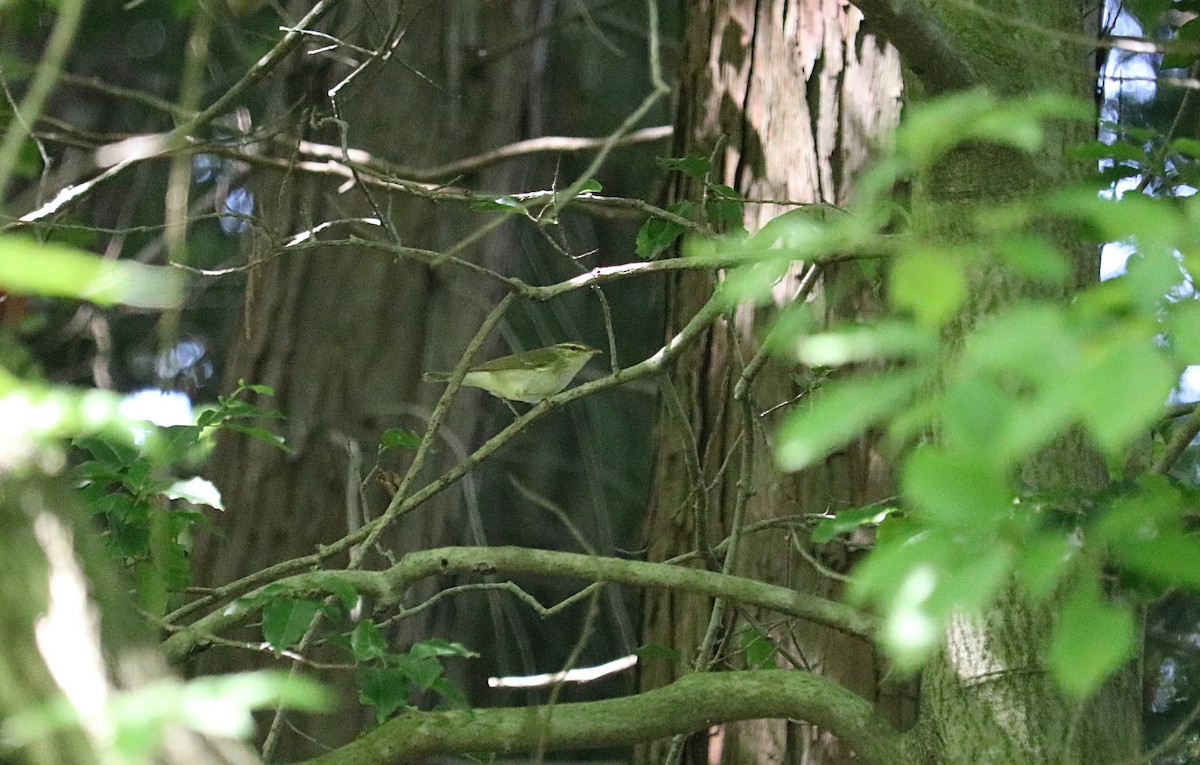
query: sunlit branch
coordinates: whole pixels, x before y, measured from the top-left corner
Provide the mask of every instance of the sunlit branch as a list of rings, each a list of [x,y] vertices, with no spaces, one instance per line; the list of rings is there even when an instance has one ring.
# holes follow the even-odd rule
[[[479,154],[451,161],[441,165],[427,168],[410,167],[393,164],[362,149],[349,148],[344,152],[340,147],[301,140],[297,147],[301,156],[350,162],[381,177],[393,176],[423,181],[459,176],[509,159],[544,153],[575,153],[598,150],[604,147],[609,138],[558,136],[545,136],[516,142]],[[672,126],[664,125],[637,130],[620,137],[615,142],[614,146],[625,146],[664,140],[672,135]]]
[[[108,166],[130,160],[141,160],[186,146],[193,135],[202,127],[232,108],[237,100],[264,77],[304,40],[304,30],[331,9],[340,4],[343,0],[319,0],[272,48],[250,67],[242,77],[208,106],[168,133],[138,136],[100,148],[96,153],[97,165]]]
[[[305,764],[324,765],[353,762],[363,765],[397,765],[440,754],[531,751],[543,744],[548,749],[571,749],[626,745],[705,729],[718,724],[751,719],[782,718],[809,722],[834,734],[857,753],[857,761],[869,765],[907,765],[915,761],[909,751],[905,737],[889,725],[866,700],[825,678],[797,670],[761,670],[753,671],[692,674],[662,688],[640,694],[602,701],[560,704],[550,707],[477,709],[448,712],[414,712],[397,717],[355,741]]]
[[[850,606],[795,590],[747,578],[685,566],[555,551],[508,547],[448,547],[410,553],[388,569],[377,571],[335,570],[308,572],[283,578],[272,584],[272,597],[317,597],[335,590],[338,582],[351,585],[359,594],[373,598],[378,606],[396,605],[412,584],[428,577],[470,573],[479,574],[524,574],[578,578],[586,581],[688,592],[762,608],[825,626],[852,636],[868,639],[875,633],[876,619]],[[220,609],[173,633],[164,643],[164,651],[173,660],[180,660],[207,646],[211,636],[242,623],[262,606]]]

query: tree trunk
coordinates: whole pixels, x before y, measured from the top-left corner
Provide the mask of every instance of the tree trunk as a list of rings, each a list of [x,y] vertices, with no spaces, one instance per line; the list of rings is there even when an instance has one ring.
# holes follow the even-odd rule
[[[752,231],[796,203],[844,205],[874,143],[894,127],[899,116],[900,74],[896,51],[862,30],[860,13],[835,0],[780,2],[699,2],[689,5],[676,154],[716,155],[713,182],[731,185],[749,198],[785,202],[747,205],[746,226]],[[709,550],[730,533],[741,490],[750,488],[739,525],[859,506],[888,496],[889,480],[868,440],[858,441],[817,469],[796,477],[776,472],[770,448],[783,406],[801,392],[786,366],[770,363],[755,376],[747,401],[734,400],[734,389],[747,362],[757,351],[769,316],[746,305],[727,323],[718,323],[679,365],[663,392],[654,495],[647,525],[650,560],[662,560],[692,549]],[[725,615],[715,657],[701,657],[717,666],[745,664],[731,633],[749,626],[767,635],[779,648],[777,664],[819,671],[905,718],[903,695],[886,698],[873,646],[809,624],[778,624],[770,614],[741,610]],[[688,743],[688,762],[845,762],[850,755],[809,725],[777,720],[726,725],[709,743],[697,736]],[[644,660],[641,683],[646,690],[669,682],[696,664],[712,605],[698,598],[651,593],[645,602],[646,641],[668,645],[681,653],[675,666]],[[798,523],[745,536],[730,571],[828,597],[838,596],[838,584],[804,561],[796,547],[809,545]],[[824,270],[809,297],[828,321],[872,311],[873,291],[856,264]],[[668,334],[682,326],[712,291],[709,280],[682,275],[671,282]],[[781,306],[795,299],[810,267],[798,262],[774,291]],[[643,762],[662,762],[665,744],[645,749]],[[700,189],[681,189],[681,197],[698,199]]]
[[[859,32],[858,13],[837,3],[706,2],[694,4],[689,16],[677,154],[717,152],[717,182],[728,183],[752,198],[843,203],[871,138],[895,123],[898,91],[894,53]],[[1136,754],[1140,737],[1137,665],[1120,673],[1090,704],[1078,709],[1057,693],[1039,657],[1052,623],[1048,609],[1033,607],[1013,590],[980,620],[956,619],[947,633],[947,651],[923,673],[917,710],[904,685],[880,683],[887,674],[870,648],[806,625],[756,625],[781,648],[775,661],[822,672],[872,700],[899,725],[916,722],[923,758],[935,764],[1120,762]],[[754,380],[749,416],[732,394],[744,364],[756,351],[756,311],[741,306],[729,324],[717,325],[691,355],[681,359],[664,391],[653,502],[647,528],[651,560],[661,560],[689,549],[708,550],[727,534],[742,490],[745,504],[742,526],[764,518],[834,511],[889,495],[887,473],[864,439],[795,479],[772,473],[769,442],[775,424],[768,412],[799,394],[784,374],[767,366]],[[1068,179],[1073,171],[1063,160],[1065,146],[1084,137],[1077,126],[1053,126],[1045,156],[1017,161],[1008,153],[975,148],[952,155],[916,195],[913,214],[920,234],[952,242],[961,233],[971,211]],[[1093,75],[1089,52],[1039,36],[1036,41],[959,5],[937,4],[938,17],[981,81],[1004,96],[1031,93],[1047,87],[1088,97]],[[691,762],[845,762],[852,755],[802,724],[767,722],[730,726],[708,740],[690,740],[683,754]],[[711,603],[700,599],[651,594],[645,603],[646,642],[670,645],[682,654],[674,666],[643,661],[642,686],[654,688],[702,663],[721,666],[703,653]],[[733,570],[836,598],[838,589],[799,555],[804,541],[777,530],[746,536]],[[1037,490],[1098,486],[1105,477],[1102,463],[1082,444],[1063,442],[1027,466],[1023,480]],[[814,297],[829,320],[874,312],[872,286],[848,267],[825,273]],[[1090,18],[1077,6],[1031,0],[1005,10],[1005,16],[1078,35]],[[1030,289],[1002,273],[979,274],[962,329]],[[672,283],[668,318],[674,330],[711,294],[712,283],[681,276]],[[758,615],[725,613],[714,650],[721,661],[740,649],[731,632]],[[1097,277],[1096,253],[1077,248],[1079,283]],[[751,231],[780,209],[767,204],[750,206],[746,218]],[[776,286],[780,304],[794,297],[801,267]],[[643,762],[662,762],[665,745],[645,749]],[[752,463],[739,450],[751,432]]]
[[[211,470],[228,509],[217,525],[221,535],[200,546],[193,560],[201,582],[210,585],[224,583],[279,561],[312,553],[317,545],[334,541],[380,514],[388,498],[375,480],[360,493],[359,485],[375,463],[381,431],[393,426],[422,432],[442,387],[421,382],[422,371],[450,368],[495,301],[494,283],[450,264],[431,268],[367,246],[266,250],[261,236],[252,257],[243,324],[228,363],[226,381],[244,380],[274,387],[276,398],[261,403],[285,413],[282,430],[294,452],[288,455],[240,434],[226,433],[219,442]],[[324,29],[345,41],[375,49],[396,17],[404,31],[393,57],[364,72],[339,94],[337,117],[347,126],[347,145],[406,166],[428,167],[522,138],[524,101],[538,72],[536,44],[474,67],[476,51],[512,38],[534,23],[539,2],[514,0],[500,3],[345,3]],[[400,238],[391,244],[445,251],[483,222],[461,209],[409,196],[375,195],[372,205],[358,187],[338,192],[344,180],[292,174],[261,174],[255,183],[260,215],[276,246],[321,221],[386,215]],[[342,139],[330,117],[329,90],[350,72],[340,61],[304,55],[280,83],[277,104],[294,110],[275,118],[298,126],[291,138],[339,145]],[[434,499],[389,532],[382,546],[395,557],[409,550],[470,541],[466,533],[478,520],[464,517],[464,502],[451,490]],[[481,425],[481,393],[464,389],[444,426],[439,449],[415,485],[419,487],[455,461],[459,443],[469,449]],[[511,224],[457,254],[488,268],[507,272],[518,247]],[[337,725],[322,717],[312,728],[321,745],[335,746],[355,736],[364,720],[361,714]],[[513,189],[519,164],[508,164],[461,180],[488,189]],[[448,610],[440,609],[405,623],[405,635],[447,635]],[[346,222],[318,236],[388,238],[384,229]],[[202,672],[225,671],[245,665],[248,656],[225,654],[201,662]],[[297,740],[277,751],[284,760],[314,755]],[[353,688],[343,687],[342,709],[357,708]],[[394,455],[384,468],[404,472]],[[397,638],[399,651],[411,639]]]
[[[947,632],[947,650],[923,673],[920,730],[932,761],[952,765],[971,763],[1069,763],[1124,762],[1136,757],[1141,745],[1141,661],[1133,661],[1111,679],[1091,701],[1081,706],[1060,695],[1040,658],[1054,622],[1049,607],[1034,605],[1013,587],[981,619],[955,618]],[[962,236],[975,212],[1078,179],[1087,168],[1069,159],[1068,147],[1095,137],[1094,125],[1066,120],[1048,123],[1045,148],[1033,158],[995,147],[970,146],[953,153],[934,170],[927,184],[916,186],[913,207],[918,236],[951,243]],[[1051,90],[1091,101],[1095,75],[1091,51],[1045,39],[1037,45],[1002,23],[959,8],[938,7],[939,18],[984,84],[997,94],[1016,96]],[[1053,445],[1022,469],[1021,481],[1030,491],[1041,493],[1100,489],[1108,479],[1103,460],[1082,438],[1072,436]],[[1075,35],[1096,35],[1098,9],[1043,0],[1026,0],[1006,9],[1004,14],[1037,28]],[[993,311],[1035,289],[1002,270],[991,268],[975,273],[968,310],[962,315],[959,330],[963,332]],[[1075,255],[1073,288],[1096,281],[1099,273],[1099,250],[1079,243],[1071,231],[1047,231]]]

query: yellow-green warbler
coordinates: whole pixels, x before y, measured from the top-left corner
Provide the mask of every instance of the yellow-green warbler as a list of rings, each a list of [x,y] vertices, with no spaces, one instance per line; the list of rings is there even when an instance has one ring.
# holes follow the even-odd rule
[[[535,404],[565,388],[592,356],[601,352],[586,345],[567,342],[494,359],[469,369],[463,379],[463,384],[480,388],[502,399]],[[447,381],[450,373],[427,373],[424,378],[431,381]]]

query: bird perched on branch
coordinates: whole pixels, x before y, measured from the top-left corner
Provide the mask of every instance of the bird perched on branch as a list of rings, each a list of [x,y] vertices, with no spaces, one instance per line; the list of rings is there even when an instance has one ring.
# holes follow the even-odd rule
[[[593,355],[601,352],[586,345],[568,342],[493,359],[468,370],[463,379],[463,384],[480,388],[501,399],[535,404],[564,389]],[[445,382],[451,377],[449,373],[425,373],[424,380]]]

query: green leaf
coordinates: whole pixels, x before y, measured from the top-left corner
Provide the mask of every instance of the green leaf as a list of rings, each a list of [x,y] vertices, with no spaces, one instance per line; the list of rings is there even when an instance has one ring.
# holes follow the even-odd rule
[[[796,358],[803,363],[811,366],[834,367],[871,360],[916,358],[934,353],[938,348],[939,339],[936,332],[905,321],[883,321],[869,325],[854,325],[817,334],[801,336],[795,343]]]
[[[1071,217],[1083,222],[1095,242],[1134,241],[1144,250],[1168,248],[1178,239],[1182,230],[1182,220],[1170,200],[1153,198],[1143,193],[1127,192],[1119,199],[1098,197],[1091,189],[1075,188],[1059,192],[1047,199],[1043,205],[1043,212]]]
[[[958,545],[957,554],[939,579],[938,588],[930,600],[938,616],[959,610],[969,613],[981,613],[1008,580],[1014,558],[1013,550],[1007,545],[988,539],[981,545]]]
[[[188,458],[199,443],[202,428],[198,426],[169,426],[158,428],[154,439],[148,442],[154,449],[153,453],[166,462],[174,462]]]
[[[745,302],[762,303],[771,300],[774,286],[790,272],[792,266],[789,261],[779,258],[769,258],[758,262],[727,269],[720,286],[720,298],[731,308]]]
[[[1194,159],[1200,159],[1200,140],[1188,137],[1177,137],[1170,144],[1171,151],[1183,154]]]
[[[1179,361],[1185,364],[1200,364],[1200,301],[1193,297],[1180,300],[1169,305],[1166,321],[1167,337]]]
[[[634,650],[634,654],[640,659],[662,659],[670,661],[678,661],[681,655],[674,649],[666,645],[654,643],[650,643],[640,646]]]
[[[1113,555],[1124,567],[1152,580],[1167,585],[1180,585],[1200,591],[1200,540],[1185,528],[1185,514],[1193,509],[1194,498],[1186,498],[1177,486],[1165,477],[1148,475],[1141,478],[1135,489],[1114,501],[1092,526],[1091,535],[1096,541],[1107,544]]]
[[[135,579],[135,585],[139,600],[144,610],[155,616],[163,616],[167,609],[168,590],[164,576],[156,567],[149,563],[138,563],[133,567]]]
[[[766,634],[754,627],[748,626],[738,631],[738,639],[740,647],[745,654],[747,669],[766,669],[777,667],[774,658],[778,650],[773,640]]]
[[[593,178],[589,178],[584,182],[579,191],[579,195],[593,194],[600,193],[603,189],[602,184],[597,180]]]
[[[443,666],[437,658],[426,656],[415,656],[411,654],[402,655],[389,657],[389,664],[402,671],[407,679],[420,690],[427,690],[443,673]]]
[[[351,634],[350,644],[352,653],[356,662],[361,662],[383,657],[387,652],[388,646],[375,624],[369,620],[361,620],[355,627]]]
[[[684,226],[676,222],[653,217],[646,220],[637,233],[635,244],[635,251],[642,258],[649,259],[672,246],[685,230]],[[690,216],[692,209],[692,203],[684,201],[671,206],[668,211],[683,217]]]
[[[680,158],[672,158],[656,157],[656,163],[662,168],[681,172],[690,177],[701,178],[711,172],[711,163],[707,158],[696,155],[690,155]]]
[[[1168,53],[1164,55],[1160,65],[1161,70],[1190,68],[1196,60],[1196,54],[1190,53]],[[1200,19],[1192,18],[1179,27],[1176,33],[1176,40],[1183,43],[1195,43],[1200,42]]]
[[[1076,373],[1063,381],[1062,396],[1074,396],[1079,415],[1102,449],[1116,457],[1157,418],[1177,378],[1177,372],[1151,340],[1134,336],[1123,341],[1119,338],[1114,342],[1096,349],[1079,367]]]
[[[900,577],[895,597],[886,614],[881,640],[890,659],[899,672],[909,672],[918,668],[930,657],[942,640],[943,620],[938,613],[929,608],[928,598],[936,591],[939,573],[932,565],[917,565],[905,569]]]
[[[905,461],[901,470],[901,492],[914,505],[914,513],[933,525],[964,528],[975,530],[993,527],[1012,512],[1014,493],[1005,473],[1005,466],[995,464],[983,454],[950,452],[939,446],[925,445],[917,448]]]
[[[247,384],[244,379],[239,378],[237,386],[231,395],[235,397],[241,393],[246,392],[251,392],[258,395],[269,396],[274,396],[274,389],[270,386],[263,384]]]
[[[925,374],[912,371],[895,371],[874,376],[835,381],[822,386],[812,397],[811,404],[802,402],[792,409],[779,429],[776,450],[776,461],[782,470],[795,471],[814,463],[904,406],[925,384]]]
[[[1144,146],[1120,140],[1114,141],[1110,144],[1099,140],[1095,140],[1073,147],[1068,151],[1069,155],[1080,159],[1096,161],[1105,160],[1136,162],[1144,163],[1149,160]]]
[[[358,601],[358,594],[353,585],[343,579],[335,577],[331,577],[324,580],[324,586],[331,593],[336,596],[344,608],[348,611],[353,608]]]
[[[122,304],[144,308],[163,309],[178,306],[183,298],[185,286],[184,273],[180,270],[146,265],[135,261],[104,259],[92,254],[55,244],[43,244],[22,236],[0,235],[0,285],[14,293],[76,298],[102,305]]]
[[[810,535],[810,541],[820,544],[828,542],[840,535],[856,530],[862,526],[879,524],[892,513],[897,512],[897,508],[875,504],[867,506],[849,509],[839,512],[832,518],[826,518],[822,520],[815,526]]]
[[[994,449],[1004,427],[1021,417],[1019,401],[991,379],[976,375],[952,377],[944,396],[941,411],[941,432],[943,444],[959,452]]]
[[[240,432],[262,442],[279,449],[288,454],[294,454],[294,449],[288,445],[283,437],[279,435],[260,427],[246,425],[241,423],[231,422],[227,422],[223,427]]]
[[[1076,548],[1065,535],[1045,535],[1027,541],[1021,551],[1015,569],[1016,575],[1030,596],[1036,600],[1043,600],[1055,592],[1062,577],[1066,572]]]
[[[1144,28],[1151,29],[1157,26],[1163,15],[1172,5],[1172,0],[1123,0],[1123,6],[1138,19]]]
[[[376,724],[382,724],[398,710],[409,708],[408,697],[411,689],[408,678],[402,670],[394,668],[385,668],[362,666],[357,671],[360,702],[375,707]]]
[[[743,226],[745,197],[735,189],[726,185],[714,185],[709,187],[706,205],[706,212],[709,220],[716,224],[721,224],[732,227]]]
[[[136,448],[130,444],[117,441],[100,436],[85,436],[74,439],[73,443],[91,454],[97,462],[116,473],[123,471],[139,459],[139,454]]]
[[[1129,608],[1112,603],[1103,596],[1096,575],[1090,575],[1077,582],[1061,608],[1058,621],[1050,640],[1047,658],[1052,675],[1063,690],[1080,699],[1089,697],[1098,689],[1109,675],[1127,661],[1133,652],[1136,633],[1134,617]]]
[[[512,196],[503,196],[494,199],[486,200],[479,200],[471,204],[471,210],[486,212],[497,212],[527,215],[527,211],[524,205]]]
[[[901,255],[893,265],[889,275],[890,299],[897,308],[911,312],[919,322],[927,326],[936,327],[953,317],[961,307],[967,294],[967,282],[962,261],[949,253],[928,249],[909,250]]]
[[[423,657],[446,657],[477,658],[481,655],[457,642],[451,642],[436,638],[415,642],[409,652],[412,656]]]
[[[262,631],[264,639],[276,654],[297,644],[306,632],[313,620],[319,607],[318,602],[288,598],[278,598],[267,603],[262,612]]]
[[[1059,379],[1064,373],[1064,368],[1074,363],[1078,353],[1074,335],[1070,329],[1063,311],[1053,305],[1028,303],[1015,306],[984,322],[967,340],[959,375],[966,377],[987,372],[998,372],[1013,376],[1017,379]]]
[[[451,683],[444,677],[439,677],[433,681],[429,688],[440,696],[445,703],[439,704],[437,708],[465,709],[470,707],[469,701],[465,693]]]
[[[396,447],[405,448],[418,448],[421,442],[421,437],[417,434],[405,428],[389,428],[382,433],[380,443],[380,451]]]
[[[997,253],[1003,261],[1019,274],[1038,282],[1049,284],[1058,284],[1064,282],[1070,275],[1070,266],[1060,249],[1043,236],[1022,232],[1010,234],[999,240],[995,245]]]

